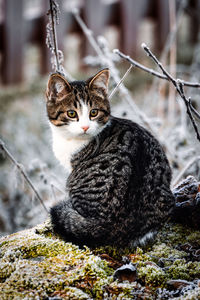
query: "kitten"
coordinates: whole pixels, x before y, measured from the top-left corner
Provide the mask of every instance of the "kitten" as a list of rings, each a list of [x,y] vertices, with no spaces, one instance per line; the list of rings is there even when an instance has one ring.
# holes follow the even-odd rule
[[[121,247],[135,245],[143,243],[155,233],[169,217],[175,205],[175,201],[170,189],[171,173],[170,166],[163,150],[156,139],[145,129],[131,121],[114,117],[110,113],[110,106],[107,95],[109,76],[109,69],[104,69],[86,81],[80,81],[68,82],[64,77],[57,73],[50,76],[47,88],[47,112],[53,135],[53,148],[55,155],[63,165],[71,170],[67,183],[69,191],[69,199],[51,208],[51,219],[54,231],[67,241],[82,245],[94,246],[103,245],[114,245]]]

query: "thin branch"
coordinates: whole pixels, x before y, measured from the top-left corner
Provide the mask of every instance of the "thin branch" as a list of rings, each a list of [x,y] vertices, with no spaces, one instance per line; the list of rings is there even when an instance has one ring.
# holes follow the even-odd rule
[[[173,84],[176,85],[176,79],[173,78],[166,70],[163,66],[162,64],[157,58],[151,51],[149,47],[147,47],[145,43],[142,43],[141,47],[145,50],[148,56],[152,58],[152,59],[159,67],[162,71],[163,73],[170,82],[171,80]]]
[[[49,0],[50,9],[48,13],[50,16],[51,20],[50,24],[52,32],[53,40],[53,44],[52,49],[54,53],[56,62],[56,70],[54,71],[59,72],[60,70],[59,56],[58,51],[57,36],[56,29],[56,21],[58,24],[58,12],[59,7],[57,3],[53,0]]]
[[[13,156],[9,151],[5,145],[5,144],[0,138],[0,148],[7,156],[18,169],[21,173],[26,181],[33,191],[36,197],[40,202],[43,207],[48,214],[48,210],[45,205],[41,197],[36,189],[33,184],[31,180],[28,176],[24,170],[23,166],[17,162],[15,158]]]
[[[160,59],[162,62],[165,61],[169,51],[170,50],[173,43],[176,38],[178,29],[179,28],[183,18],[184,12],[185,9],[188,3],[188,0],[181,0],[180,3],[176,16],[176,24],[173,25],[169,33]],[[170,5],[170,1],[172,2],[176,2],[174,1],[168,0]]]
[[[55,204],[57,201],[56,194],[54,189],[54,185],[52,184],[50,185],[51,187],[53,197]]]
[[[92,30],[89,29],[83,21],[79,14],[79,13],[78,9],[74,8],[72,12],[77,22],[81,28],[83,32],[87,38],[90,44],[93,48],[99,57],[101,57],[103,56],[103,52],[102,52],[93,36],[93,34]]]
[[[181,171],[175,179],[174,179],[172,183],[172,187],[174,187],[176,184],[177,186],[177,184],[186,172],[193,164],[200,160],[200,156],[199,156],[192,158],[188,163]]]
[[[171,74],[165,69],[161,63],[157,58],[146,45],[144,42],[141,46],[145,51],[149,57],[151,57],[153,61],[157,64],[162,71],[165,76],[168,77],[169,81],[171,81],[175,87],[177,91],[183,100],[186,106],[187,112],[188,115],[192,123],[194,129],[196,133],[197,138],[199,141],[200,143],[200,135],[198,129],[191,111],[191,103],[186,97],[184,93],[183,86],[184,85],[182,81],[178,79],[173,78]]]
[[[119,88],[120,95],[128,104],[132,109],[135,115],[137,115],[144,126],[145,126],[156,136],[157,136],[157,132],[153,126],[149,121],[149,120],[143,111],[140,110],[132,98],[129,91],[121,81],[121,85],[120,83]],[[120,78],[119,73],[115,66],[115,65],[111,56],[111,53],[108,48],[106,39],[104,37],[100,36],[98,38],[99,47],[103,53],[103,57],[105,61],[106,59],[107,64],[110,69],[111,73],[111,76],[115,84],[117,84],[120,82]]]
[[[190,97],[188,100],[190,105],[190,107],[192,111],[196,117],[196,118],[200,119],[200,114],[193,106],[191,102],[191,101]]]
[[[147,67],[139,63],[131,58],[129,57],[131,56],[126,55],[117,49],[114,49],[113,52],[117,54],[122,58],[126,60],[135,67],[140,69],[144,71],[161,79],[170,80],[166,75],[161,74],[161,73]],[[200,83],[197,82],[195,83],[182,80],[182,81],[184,85],[185,86],[197,88],[200,87]]]
[[[57,190],[58,191],[63,194],[66,195],[66,192],[67,190],[68,192],[68,188],[66,188],[66,191],[65,191],[61,189],[52,183],[51,182],[51,187],[53,187],[55,191],[56,188]]]
[[[107,49],[105,49],[105,45],[99,46],[95,39],[93,35],[93,33],[86,25],[81,18],[77,9],[74,9],[72,12],[75,18],[89,42],[97,54],[99,58],[102,65],[105,66],[109,67],[112,79],[116,85],[120,82],[120,78],[112,60],[108,56]],[[144,113],[137,107],[125,86],[124,86],[122,82],[119,86],[119,91],[121,95],[126,101],[133,110],[134,112],[140,119],[143,124],[152,131],[152,132],[155,136],[156,134],[155,130],[149,122],[148,119]],[[100,41],[102,45],[102,39],[98,40]]]
[[[176,13],[177,25],[172,28],[171,29],[168,35],[163,49],[161,55],[160,60],[161,62],[166,64],[167,58],[169,51],[173,45],[174,41],[176,37],[177,31],[180,26],[183,19],[184,11],[184,9],[188,0],[183,0],[178,4],[180,4],[178,9]],[[152,103],[153,106],[157,107],[156,112],[156,114],[164,120],[165,114],[166,111],[164,107],[166,106],[164,103],[163,93],[166,87],[165,86],[163,82],[159,81],[157,77],[154,77],[151,86],[149,90],[149,94],[154,95]],[[148,105],[149,97],[145,95],[143,104],[145,108],[145,106]],[[156,89],[158,89],[159,93],[156,92]],[[172,0],[168,0],[169,3]],[[158,102],[158,98],[159,96],[159,100]],[[165,0],[166,3],[167,0]]]
[[[47,14],[49,17],[49,21],[46,26],[46,44],[48,48],[49,48],[52,54],[51,60],[52,68],[55,72],[58,72],[64,75],[67,79],[71,81],[75,80],[64,68],[63,66],[64,56],[62,51],[58,49],[57,35],[56,31],[56,27],[59,23],[59,18],[58,16],[60,12],[59,6],[55,0],[49,0],[50,9],[48,10]]]
[[[172,76],[176,77],[177,68],[176,64],[177,56],[177,40],[176,35],[175,35],[173,43],[171,45],[169,52],[169,66],[170,72],[172,75]],[[175,89],[169,89],[168,102],[168,121],[174,123],[176,112],[176,107],[175,103],[176,99],[176,93]],[[176,2],[169,0],[168,0],[169,12],[170,33],[174,32],[173,31],[177,32],[177,28],[176,11]]]
[[[116,92],[120,85],[125,79],[130,72],[133,67],[133,65],[130,65],[130,66],[126,72],[118,83],[115,87],[110,94],[108,98],[110,100]]]
[[[181,81],[177,80],[177,86],[176,88],[179,94],[184,101],[185,105],[186,105],[187,113],[188,114],[194,128],[197,136],[197,138],[200,142],[200,134],[194,118],[192,114],[191,105],[191,100],[190,98],[186,98],[185,93],[184,95],[183,84]],[[179,91],[180,89],[180,93]]]

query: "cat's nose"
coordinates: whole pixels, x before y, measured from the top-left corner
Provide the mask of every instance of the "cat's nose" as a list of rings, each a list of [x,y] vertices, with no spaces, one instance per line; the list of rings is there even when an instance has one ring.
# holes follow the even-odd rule
[[[89,126],[82,126],[81,128],[86,132],[89,128]]]

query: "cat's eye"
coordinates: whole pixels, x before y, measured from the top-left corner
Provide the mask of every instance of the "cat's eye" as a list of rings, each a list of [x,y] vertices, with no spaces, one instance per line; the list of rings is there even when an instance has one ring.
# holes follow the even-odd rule
[[[90,117],[96,117],[98,114],[98,110],[96,109],[92,109],[90,112]]]
[[[67,111],[67,113],[68,117],[72,118],[76,118],[77,116],[77,115],[76,111],[72,110],[71,110]]]

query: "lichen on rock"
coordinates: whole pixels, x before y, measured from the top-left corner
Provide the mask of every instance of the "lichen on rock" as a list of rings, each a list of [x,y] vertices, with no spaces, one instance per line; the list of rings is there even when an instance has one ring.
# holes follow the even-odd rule
[[[0,299],[35,299],[39,297],[59,296],[63,299],[88,299],[92,298],[98,294],[97,299],[102,296],[103,290],[100,294],[98,286],[108,285],[112,279],[112,271],[108,266],[107,262],[94,255],[88,248],[80,249],[75,245],[65,242],[54,237],[51,238],[42,234],[38,234],[38,228],[31,229],[16,233],[1,239],[0,250],[1,251],[0,260],[1,269],[0,274]]]
[[[66,243],[52,233],[51,225],[48,221],[43,224],[31,229],[26,230],[1,238],[0,243],[0,299],[48,299],[48,297],[54,297],[58,299],[154,299],[159,295],[160,299],[165,296],[170,295],[169,299],[173,299],[172,295],[176,292],[176,298],[180,293],[181,299],[194,299],[189,297],[193,295],[200,295],[200,284],[198,280],[200,277],[200,261],[195,260],[196,257],[187,252],[187,247],[180,247],[186,243],[197,249],[200,248],[199,232],[180,225],[167,224],[159,233],[154,243],[148,247],[133,249],[118,249],[110,247],[91,249],[85,247],[81,249],[77,246],[71,243]],[[132,282],[115,280],[113,276],[115,270],[122,262],[122,255],[126,255],[130,261],[137,267],[137,280]],[[188,286],[174,292],[168,290],[168,281],[173,280],[184,280],[192,282],[192,286],[188,282]]]

